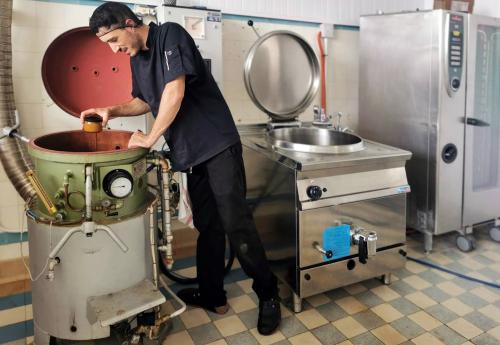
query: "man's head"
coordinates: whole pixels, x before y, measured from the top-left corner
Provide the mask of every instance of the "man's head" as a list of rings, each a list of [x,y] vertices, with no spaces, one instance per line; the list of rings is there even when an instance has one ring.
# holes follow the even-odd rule
[[[143,26],[142,22],[133,12],[129,7],[123,4],[114,2],[106,2],[98,7],[92,15],[89,21],[89,25],[92,32],[96,34],[101,41],[109,44],[113,52],[123,52],[131,56],[137,55],[135,54],[144,47],[145,41],[136,28],[140,28]]]

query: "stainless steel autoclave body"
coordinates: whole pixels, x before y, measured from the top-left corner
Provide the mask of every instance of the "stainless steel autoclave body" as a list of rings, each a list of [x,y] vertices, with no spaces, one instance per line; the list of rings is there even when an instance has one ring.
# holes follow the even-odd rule
[[[272,269],[293,291],[295,312],[300,312],[302,298],[378,276],[385,276],[385,282],[390,283],[390,273],[406,264],[400,252],[406,244],[406,195],[409,191],[404,164],[411,156],[411,152],[365,140],[353,134],[343,132],[327,127],[322,128],[306,126],[297,120],[297,115],[311,103],[318,86],[317,60],[309,45],[294,33],[279,31],[270,33],[258,39],[249,53],[245,66],[245,79],[247,90],[260,109],[265,110],[273,120],[269,124],[238,126],[244,147],[243,155],[247,176],[247,196]],[[301,84],[290,87],[289,82]],[[269,66],[280,66],[268,71]],[[280,50],[286,47],[286,55]],[[264,83],[263,78],[273,81]],[[292,74],[298,78],[289,79]]]

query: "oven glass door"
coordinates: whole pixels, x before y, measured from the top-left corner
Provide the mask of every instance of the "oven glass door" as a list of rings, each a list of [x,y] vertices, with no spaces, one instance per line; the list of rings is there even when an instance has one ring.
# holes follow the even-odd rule
[[[467,114],[465,130],[464,212],[463,225],[471,225],[500,217],[500,71],[500,19],[477,16],[471,16],[469,38],[467,76]]]

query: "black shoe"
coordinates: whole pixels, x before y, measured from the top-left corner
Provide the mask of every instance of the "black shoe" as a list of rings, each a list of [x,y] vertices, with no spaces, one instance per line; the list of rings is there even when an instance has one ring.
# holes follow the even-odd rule
[[[228,311],[229,307],[227,303],[220,306],[216,306],[204,301],[199,291],[199,289],[195,288],[186,288],[177,292],[177,296],[185,302],[186,304],[194,306],[203,308],[218,314],[223,315]]]
[[[259,312],[258,323],[257,328],[259,333],[263,335],[269,335],[273,333],[279,326],[281,319],[280,301],[276,298],[270,298],[272,299],[261,301],[259,303]]]

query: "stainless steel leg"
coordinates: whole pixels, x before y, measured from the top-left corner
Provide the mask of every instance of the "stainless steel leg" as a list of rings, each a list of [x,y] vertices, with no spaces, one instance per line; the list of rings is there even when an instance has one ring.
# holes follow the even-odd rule
[[[293,293],[293,309],[295,313],[300,313],[302,310],[302,299],[295,293]]]
[[[392,273],[387,273],[382,276],[382,280],[385,286],[386,285],[390,285],[392,281]]]
[[[428,231],[424,231],[424,248],[426,253],[430,253],[432,251],[433,245],[433,235],[432,233]]]

